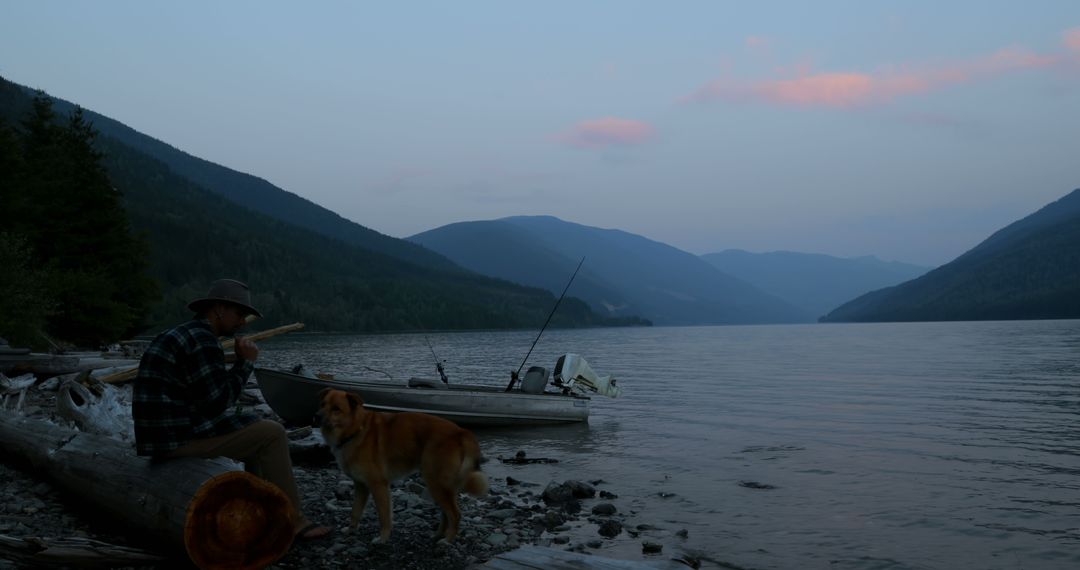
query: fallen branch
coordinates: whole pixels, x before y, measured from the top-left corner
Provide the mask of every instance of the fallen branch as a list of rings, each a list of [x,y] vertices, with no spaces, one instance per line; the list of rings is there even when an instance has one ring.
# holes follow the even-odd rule
[[[542,568],[548,570],[686,570],[687,566],[685,562],[669,560],[641,561],[621,560],[533,545],[526,545],[514,550],[498,554],[479,568],[490,570],[533,570]]]
[[[558,463],[558,459],[546,458],[527,458],[525,451],[518,451],[513,458],[509,458],[499,457],[500,461],[507,464],[521,465],[528,464],[536,464],[540,463],[545,464]]]
[[[7,377],[0,373],[0,395],[4,395],[15,394],[25,390],[35,383],[36,377],[32,374],[28,374],[12,378]]]
[[[93,567],[143,566],[166,562],[168,558],[144,550],[111,544],[93,539],[76,537],[64,538],[45,538],[31,537],[17,538],[0,534],[0,558],[18,561],[28,566]]]
[[[506,464],[518,465],[533,464],[547,464],[558,463],[559,460],[551,458],[504,458],[500,457],[499,460]]]

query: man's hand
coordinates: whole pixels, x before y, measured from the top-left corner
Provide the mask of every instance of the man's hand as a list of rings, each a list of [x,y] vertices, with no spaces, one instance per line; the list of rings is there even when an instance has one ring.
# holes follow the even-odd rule
[[[249,362],[254,363],[257,361],[259,350],[256,344],[251,340],[245,337],[246,338],[237,338],[234,349],[238,358]]]

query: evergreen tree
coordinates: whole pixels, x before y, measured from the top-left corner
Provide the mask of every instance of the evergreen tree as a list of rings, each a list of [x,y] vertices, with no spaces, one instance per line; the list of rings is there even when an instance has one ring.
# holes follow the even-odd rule
[[[46,320],[53,306],[46,293],[45,272],[34,266],[30,249],[24,237],[8,233],[0,233],[0,267],[4,268],[5,278],[0,280],[0,335],[13,346],[27,346],[38,347],[44,344],[44,339],[39,333],[45,329]]]
[[[119,193],[112,185],[102,163],[103,156],[94,148],[95,131],[78,107],[63,125],[58,125],[49,97],[40,92],[34,100],[32,113],[23,121],[22,170],[10,186],[13,233],[25,236],[44,273],[47,297],[55,300],[55,312],[47,317],[46,331],[54,337],[81,345],[90,346],[117,340],[141,328],[149,303],[156,295],[156,287],[146,274],[148,247],[144,240],[133,236]]]
[[[23,170],[20,143],[16,134],[4,119],[0,116],[0,203],[4,208],[0,213],[0,222],[6,225],[11,222],[10,213],[14,211],[17,198],[15,190],[18,185],[18,178]]]
[[[12,231],[0,232],[0,267],[5,275],[0,280],[0,336],[15,346],[37,346],[44,340],[40,335],[52,304],[45,290],[45,273],[34,266],[32,252],[26,236]],[[19,140],[15,131],[0,117],[0,204],[4,205],[4,214],[0,224],[11,227],[19,220],[22,209],[22,197],[17,190],[21,185],[23,169],[23,158]]]

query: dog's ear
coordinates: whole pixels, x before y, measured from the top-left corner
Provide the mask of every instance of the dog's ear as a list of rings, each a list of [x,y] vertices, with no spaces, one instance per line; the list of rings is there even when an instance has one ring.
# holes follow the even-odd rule
[[[318,399],[320,402],[324,401],[326,397],[334,388],[327,387],[319,391],[317,395]]]
[[[350,411],[354,412],[355,410],[363,405],[363,401],[360,396],[356,394],[351,392],[347,392],[347,397],[350,407]]]

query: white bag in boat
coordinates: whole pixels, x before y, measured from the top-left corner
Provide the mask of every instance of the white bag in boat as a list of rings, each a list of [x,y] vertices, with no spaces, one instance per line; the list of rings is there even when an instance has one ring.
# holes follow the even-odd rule
[[[601,377],[594,372],[584,358],[577,354],[568,353],[558,358],[554,373],[554,385],[571,389],[579,393],[590,392],[614,398],[621,394],[621,387],[617,385],[616,379],[609,375]]]

